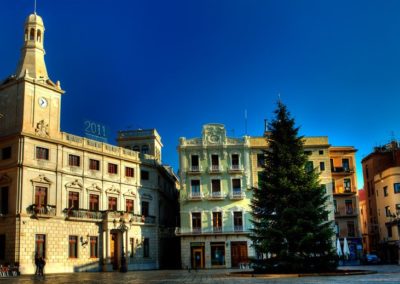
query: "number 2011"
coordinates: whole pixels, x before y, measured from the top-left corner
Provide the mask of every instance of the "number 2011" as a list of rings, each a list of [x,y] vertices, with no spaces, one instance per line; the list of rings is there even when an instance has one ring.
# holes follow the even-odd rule
[[[104,137],[106,136],[106,130],[104,125],[101,125],[97,123],[89,121],[86,121],[84,122],[85,126],[85,132],[94,135]]]

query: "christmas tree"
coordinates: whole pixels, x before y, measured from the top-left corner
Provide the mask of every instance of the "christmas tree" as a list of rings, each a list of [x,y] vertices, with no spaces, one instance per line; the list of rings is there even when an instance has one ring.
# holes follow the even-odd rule
[[[284,104],[279,100],[274,119],[269,125],[268,150],[264,152],[265,164],[264,169],[260,177],[259,187],[255,188],[251,205],[253,218],[252,240],[259,259],[252,260],[255,270],[284,273],[330,271],[336,269],[337,263],[333,240],[334,235],[332,222],[328,221],[328,211],[326,205],[328,197],[325,192],[325,187],[319,184],[319,177],[312,168],[308,167],[308,155],[304,152],[303,137],[298,135],[299,128],[295,127],[295,122]]]

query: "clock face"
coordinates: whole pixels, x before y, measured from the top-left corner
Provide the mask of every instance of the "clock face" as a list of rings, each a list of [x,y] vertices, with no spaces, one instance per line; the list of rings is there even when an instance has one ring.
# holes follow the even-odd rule
[[[38,102],[40,107],[45,108],[47,107],[48,103],[46,99],[42,97],[40,97]]]

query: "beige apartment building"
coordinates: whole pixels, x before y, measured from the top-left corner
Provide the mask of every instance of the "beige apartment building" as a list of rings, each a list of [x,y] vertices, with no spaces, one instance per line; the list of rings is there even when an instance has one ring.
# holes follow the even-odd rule
[[[333,200],[334,204],[336,236],[342,243],[345,237],[346,238],[349,246],[350,252],[349,260],[360,261],[363,252],[362,239],[360,228],[360,211],[358,193],[356,172],[355,163],[355,154],[357,150],[351,146],[333,146],[329,148],[330,165],[332,177]]]
[[[18,264],[23,275],[35,273],[34,257],[36,253],[46,259],[46,273],[148,269],[160,268],[163,253],[168,252],[168,242],[174,242],[171,232],[176,216],[166,217],[170,214],[174,215],[173,204],[177,197],[177,180],[171,169],[161,165],[161,139],[155,130],[150,130],[121,134],[125,140],[138,140],[142,147],[139,152],[120,142],[125,148],[115,146],[66,133],[60,130],[60,114],[63,92],[59,81],[55,83],[49,78],[44,59],[44,25],[41,17],[32,13],[25,21],[24,42],[16,73],[0,83],[0,241],[0,263]],[[153,138],[143,137],[143,133],[150,134]]]

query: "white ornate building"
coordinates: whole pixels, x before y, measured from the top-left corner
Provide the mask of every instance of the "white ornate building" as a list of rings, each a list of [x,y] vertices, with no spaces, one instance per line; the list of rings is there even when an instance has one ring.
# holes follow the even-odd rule
[[[60,114],[63,91],[59,82],[55,83],[49,78],[44,59],[44,25],[41,17],[32,13],[25,21],[24,43],[16,73],[0,83],[0,241],[0,263],[18,263],[23,274],[30,274],[35,272],[34,253],[44,256],[47,262],[46,273],[127,269],[154,269],[160,266],[160,242],[160,237],[168,237],[168,227],[175,227],[166,216],[175,212],[168,207],[177,199],[176,178],[171,170],[161,165],[161,138],[157,136],[157,156],[142,153],[65,133],[60,131]],[[162,243],[168,247],[168,239]]]

